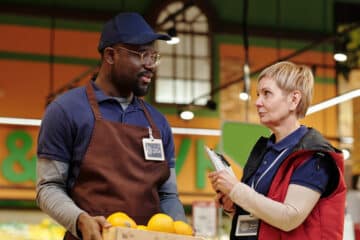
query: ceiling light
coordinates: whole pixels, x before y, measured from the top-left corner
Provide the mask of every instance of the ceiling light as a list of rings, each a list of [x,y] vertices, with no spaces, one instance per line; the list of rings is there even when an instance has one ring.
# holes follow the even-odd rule
[[[239,98],[243,101],[247,101],[249,98],[249,94],[245,92],[241,92],[239,95]]]
[[[0,117],[0,124],[18,125],[33,126],[40,126],[41,122],[41,120],[40,119],[36,119],[18,118]]]
[[[194,118],[194,113],[190,110],[183,110],[181,111],[180,111],[179,115],[181,119],[186,120],[190,120]]]
[[[350,150],[345,148],[346,149],[342,149],[343,156],[344,160],[348,160],[349,159],[351,155]]]
[[[177,35],[177,31],[175,27],[170,28],[167,32],[167,34],[172,38],[169,40],[165,42],[170,45],[178,44],[180,42],[180,38]]]
[[[343,62],[347,61],[348,58],[347,53],[348,53],[347,46],[350,40],[347,34],[343,34],[339,36],[338,36],[335,41],[334,44],[334,53],[333,57],[335,61],[339,62]]]
[[[243,84],[243,93],[242,91],[239,95],[239,98],[243,101],[248,101],[250,97],[249,93],[250,89],[250,80],[251,82],[250,75],[250,68],[248,64],[246,62],[243,66],[243,73],[244,71],[243,79],[244,83]]]
[[[166,41],[167,44],[172,45],[178,44],[180,41],[181,40],[177,37],[172,37],[171,39]]]
[[[205,105],[196,105],[193,103],[191,103],[187,105],[182,106],[178,111],[178,115],[181,119],[186,120],[191,120],[195,117],[194,110],[207,109],[214,111],[217,109],[217,104],[214,100],[210,99],[208,99]]]
[[[353,144],[354,142],[354,141],[353,137],[340,137],[340,143],[347,144]]]
[[[317,112],[321,110],[326,109],[333,106],[352,99],[360,96],[360,89],[356,89],[351,91],[350,91],[343,94],[329,99],[314,105],[310,106],[306,114],[307,115]]]
[[[340,62],[345,62],[347,59],[347,55],[345,53],[339,52],[337,53],[335,53],[334,56],[333,55],[335,61]]]

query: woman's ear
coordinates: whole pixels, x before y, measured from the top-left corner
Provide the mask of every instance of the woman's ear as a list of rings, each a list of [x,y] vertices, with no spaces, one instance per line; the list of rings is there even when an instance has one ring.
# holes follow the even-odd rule
[[[107,62],[109,64],[114,64],[114,59],[115,49],[108,47],[104,49],[103,57],[105,62]]]
[[[296,109],[299,104],[302,97],[302,95],[300,91],[296,90],[295,90],[291,92],[289,96],[291,104],[290,110],[296,110]]]

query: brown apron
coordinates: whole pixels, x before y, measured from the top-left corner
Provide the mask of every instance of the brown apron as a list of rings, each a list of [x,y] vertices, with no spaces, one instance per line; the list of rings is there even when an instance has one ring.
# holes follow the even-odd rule
[[[149,129],[144,127],[135,126],[117,122],[108,121],[102,118],[93,88],[90,83],[86,86],[86,91],[95,119],[95,123],[90,142],[85,155],[82,161],[79,175],[70,194],[73,200],[79,207],[87,212],[92,216],[102,216],[107,217],[118,210],[126,213],[135,220],[137,224],[146,225],[149,218],[154,214],[160,211],[159,197],[157,191],[159,186],[165,182],[170,174],[167,161],[150,161],[145,159],[142,142],[142,138],[149,138]],[[142,100],[140,100],[146,117],[151,127],[154,138],[160,138],[160,133],[151,118]],[[68,232],[67,232],[64,239],[77,239]]]

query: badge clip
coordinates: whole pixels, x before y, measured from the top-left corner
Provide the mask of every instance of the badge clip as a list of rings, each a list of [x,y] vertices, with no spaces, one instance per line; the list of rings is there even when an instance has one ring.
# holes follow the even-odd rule
[[[145,158],[147,160],[163,161],[165,160],[163,146],[162,141],[163,140],[154,138],[153,135],[151,127],[148,127],[149,134],[149,138],[144,138],[142,139],[144,152]]]

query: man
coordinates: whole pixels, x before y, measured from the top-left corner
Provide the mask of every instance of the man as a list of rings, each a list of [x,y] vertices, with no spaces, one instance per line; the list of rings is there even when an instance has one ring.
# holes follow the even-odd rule
[[[160,57],[154,48],[153,43],[157,39],[168,40],[170,36],[155,33],[140,15],[135,13],[121,13],[106,23],[103,28],[98,48],[102,61],[98,75],[85,87],[73,89],[54,100],[48,107],[43,119],[38,139],[37,190],[37,202],[41,209],[60,223],[68,230],[64,239],[101,239],[101,229],[110,225],[105,218],[114,212],[121,211],[126,213],[139,224],[145,224],[152,215],[158,212],[163,212],[171,216],[176,220],[186,220],[183,208],[178,198],[176,183],[174,152],[174,145],[170,127],[164,116],[153,107],[139,98],[147,93]]]

